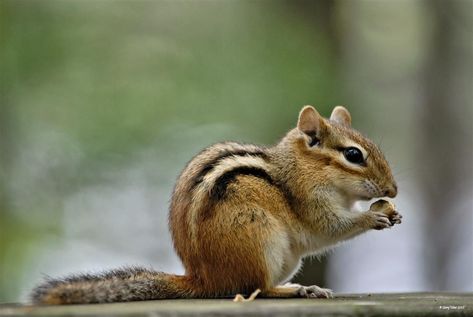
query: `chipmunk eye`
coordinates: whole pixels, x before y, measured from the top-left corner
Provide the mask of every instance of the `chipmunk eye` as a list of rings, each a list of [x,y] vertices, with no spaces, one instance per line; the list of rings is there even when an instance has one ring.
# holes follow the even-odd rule
[[[357,148],[353,147],[348,147],[350,148],[345,148],[343,151],[343,153],[345,157],[349,162],[357,164],[363,164],[364,162],[364,160],[362,152]]]

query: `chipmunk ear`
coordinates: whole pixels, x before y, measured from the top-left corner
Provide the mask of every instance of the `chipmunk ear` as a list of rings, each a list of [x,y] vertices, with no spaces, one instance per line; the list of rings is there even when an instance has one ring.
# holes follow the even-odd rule
[[[347,127],[351,127],[351,116],[349,112],[345,107],[341,106],[336,106],[333,110],[330,117],[330,120],[335,122],[339,124],[340,125]]]
[[[297,126],[298,129],[309,136],[320,135],[320,131],[324,123],[323,119],[317,111],[311,106],[304,106],[300,112],[298,121]]]

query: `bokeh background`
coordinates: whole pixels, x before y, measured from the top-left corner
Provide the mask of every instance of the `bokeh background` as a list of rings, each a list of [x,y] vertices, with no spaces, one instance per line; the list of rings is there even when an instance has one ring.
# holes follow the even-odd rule
[[[341,245],[324,257],[309,259],[295,281],[329,287],[340,292],[473,291],[473,210],[472,1],[114,1],[94,0],[72,1],[12,1],[0,0],[0,302],[25,300],[29,289],[39,282],[44,274],[55,276],[78,271],[95,271],[125,265],[142,265],[180,274],[184,271],[172,248],[167,225],[167,208],[174,182],[186,162],[203,147],[224,139],[266,144],[274,143],[295,125],[300,106],[310,103],[328,117],[332,107],[342,103],[351,110],[355,127],[380,144],[393,167],[401,191],[395,201],[404,216],[404,223],[388,231],[370,233]]]

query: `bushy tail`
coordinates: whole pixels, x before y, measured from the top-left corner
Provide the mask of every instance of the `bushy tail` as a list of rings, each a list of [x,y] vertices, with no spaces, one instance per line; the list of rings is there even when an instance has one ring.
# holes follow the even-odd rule
[[[33,303],[38,304],[48,304],[53,305],[70,304],[102,303],[136,301],[159,299],[186,298],[191,298],[195,297],[193,292],[189,284],[187,277],[168,274],[140,268],[133,267],[114,270],[98,274],[82,274],[70,276],[62,279],[48,279],[33,290],[30,296]]]

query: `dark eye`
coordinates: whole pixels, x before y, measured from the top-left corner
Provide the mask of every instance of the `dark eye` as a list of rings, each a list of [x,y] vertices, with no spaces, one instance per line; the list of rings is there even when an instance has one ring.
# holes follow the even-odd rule
[[[357,148],[353,147],[350,147],[343,150],[343,153],[345,157],[349,162],[357,164],[363,164],[364,162],[364,160],[362,152]]]

